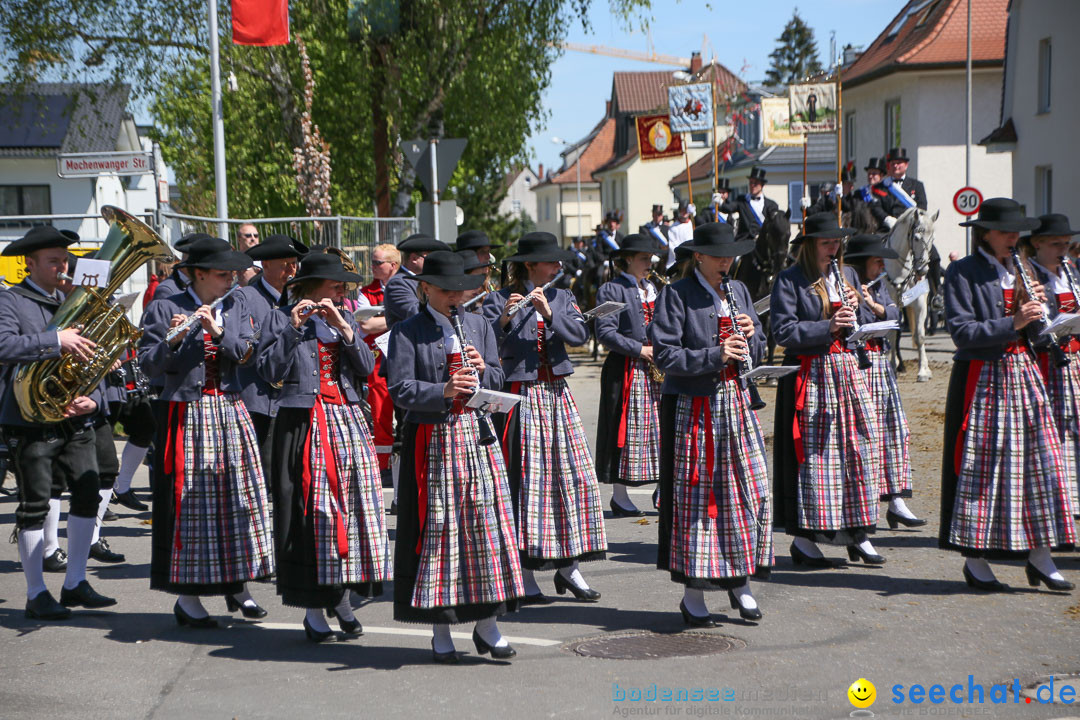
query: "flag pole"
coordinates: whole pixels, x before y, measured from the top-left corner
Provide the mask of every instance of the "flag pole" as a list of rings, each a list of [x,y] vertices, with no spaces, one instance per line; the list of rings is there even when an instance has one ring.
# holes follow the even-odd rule
[[[209,0],[209,35],[210,57],[212,121],[214,154],[216,209],[218,220],[218,233],[221,238],[229,240],[226,220],[228,216],[227,185],[223,115],[220,74],[218,22],[218,11],[217,0]]]
[[[693,198],[692,185],[690,173],[690,168],[687,151],[687,143],[685,133],[683,136],[683,153],[686,166],[686,172],[688,187],[688,202],[693,205]]]
[[[810,197],[809,190],[807,186],[807,152],[809,133],[804,132],[803,137],[803,161],[802,172],[803,192],[806,197]],[[803,222],[805,223],[807,208],[802,208],[802,214]]]
[[[841,81],[840,70],[839,64],[837,64],[836,72],[837,92],[837,175],[836,189],[837,201],[836,205],[837,209],[837,220],[839,225],[842,217],[842,197],[843,195],[842,184],[843,165],[842,154],[843,123]]]

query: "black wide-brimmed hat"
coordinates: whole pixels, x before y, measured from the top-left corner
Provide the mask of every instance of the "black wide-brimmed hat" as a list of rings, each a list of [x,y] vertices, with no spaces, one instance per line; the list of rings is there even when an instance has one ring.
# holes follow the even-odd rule
[[[493,267],[495,263],[494,259],[489,257],[489,260],[485,262],[480,261],[476,251],[472,249],[455,250],[455,254],[459,255],[463,259],[464,265],[464,271],[468,273],[475,269]],[[425,261],[425,270],[426,268],[426,259]]]
[[[752,239],[736,241],[732,227],[725,223],[711,222],[700,225],[694,229],[692,240],[679,246],[692,253],[698,253],[714,257],[737,257],[745,254],[753,250],[756,242]]]
[[[38,250],[56,248],[66,248],[76,241],[50,225],[32,227],[22,238],[12,242],[5,247],[2,253],[3,256],[23,256],[28,255]]]
[[[184,251],[188,258],[176,266],[183,268],[196,268],[210,270],[238,271],[247,269],[253,265],[252,259],[243,253],[234,250],[228,242],[219,238],[208,237],[198,239],[187,245]]]
[[[460,291],[471,290],[479,288],[485,280],[485,276],[480,274],[466,274],[464,258],[459,254],[448,251],[435,251],[426,256],[422,273],[414,276],[414,280],[428,283],[445,290],[452,291]]]
[[[332,253],[309,253],[301,259],[296,275],[285,283],[289,285],[306,280],[330,280],[335,282],[352,283],[359,283],[363,281],[360,275],[345,269],[340,256]]]
[[[895,147],[889,149],[886,159],[886,162],[898,161],[905,162],[909,162],[909,157],[908,159],[906,148],[902,147]]]
[[[657,243],[651,238],[639,233],[634,233],[624,237],[618,249],[614,250],[612,254],[623,254],[630,255],[640,253],[647,253],[656,254],[659,249]]]
[[[491,240],[486,233],[480,230],[470,230],[458,235],[456,242],[456,250],[475,249],[483,247],[502,247],[502,244]]]
[[[214,236],[201,232],[193,232],[183,235],[180,239],[175,242],[173,246],[176,251],[182,253],[186,253],[188,248],[195,242],[199,240],[212,239]]]
[[[891,259],[899,259],[898,253],[884,244],[885,236],[874,234],[860,234],[852,237],[848,240],[843,255],[846,260],[876,257]]]
[[[803,231],[798,235],[800,239],[805,237],[818,238],[841,238],[856,234],[856,229],[840,227],[835,214],[830,212],[819,212],[808,216],[803,223]]]
[[[301,242],[289,236],[281,234],[275,234],[267,237],[261,243],[246,250],[245,254],[254,260],[297,259],[304,257],[308,252],[308,247]]]
[[[505,259],[505,262],[562,262],[570,260],[576,256],[574,252],[561,248],[554,234],[537,231],[528,233],[518,241],[516,254]]]
[[[766,178],[766,170],[761,167],[752,167],[747,180],[756,180],[764,184],[768,182]]]
[[[399,251],[404,252],[420,252],[449,251],[452,249],[448,245],[430,236],[423,233],[416,233],[407,237],[397,246]]]
[[[1071,236],[1080,234],[1080,230],[1071,230],[1069,218],[1063,214],[1055,213],[1038,216],[1039,224],[1028,237],[1030,238],[1039,237],[1048,237]]]
[[[969,226],[1005,232],[1022,232],[1036,229],[1040,223],[1039,219],[1026,216],[1021,205],[1011,198],[998,197],[988,199],[981,204],[978,215],[976,219],[959,223],[960,226]]]

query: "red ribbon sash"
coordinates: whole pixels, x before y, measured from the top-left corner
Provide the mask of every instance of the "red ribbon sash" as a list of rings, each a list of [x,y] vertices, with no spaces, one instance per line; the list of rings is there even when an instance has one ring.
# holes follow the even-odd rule
[[[336,461],[330,442],[323,398],[318,396],[312,408],[310,419],[311,425],[304,444],[304,463],[302,479],[302,506],[307,517],[312,480],[311,454],[312,428],[317,423],[320,443],[323,449],[323,456],[331,493],[338,507],[331,507],[335,522],[335,536],[339,557],[348,557],[348,541],[342,514],[343,503]]]
[[[954,454],[954,468],[957,475],[961,472],[965,436],[969,425],[971,408],[978,381],[984,362],[979,360],[972,360],[969,366],[966,381],[964,405],[964,417],[956,439]]]
[[[415,550],[418,555],[421,551],[426,520],[428,492],[428,477],[427,470],[428,448],[432,437],[433,425],[429,424],[419,424],[415,441],[414,456],[414,470],[418,492],[417,502],[418,522],[417,542]]]
[[[178,550],[183,549],[180,537],[180,519],[184,479],[184,453],[183,428],[185,420],[187,403],[182,402],[169,402],[168,428],[165,451],[164,466],[165,475],[173,474],[173,480],[175,515],[174,520],[174,547]]]
[[[690,436],[690,462],[692,469],[690,482],[691,486],[697,486],[700,481],[698,462],[699,453],[697,440],[702,418],[705,425],[705,456],[709,487],[707,513],[709,518],[714,519],[718,516],[717,505],[713,486],[714,460],[714,443],[711,410],[711,397],[694,396],[691,409],[692,421]]]
[[[632,385],[635,362],[631,357],[625,356],[624,371],[622,390],[622,397],[620,419],[618,431],[617,447],[621,449],[625,447],[626,442],[627,422],[630,390]]]

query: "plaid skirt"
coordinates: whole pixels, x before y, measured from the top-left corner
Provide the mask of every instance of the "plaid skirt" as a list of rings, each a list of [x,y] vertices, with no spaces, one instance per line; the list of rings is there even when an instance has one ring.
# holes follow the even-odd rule
[[[174,484],[172,547],[169,569],[169,581],[174,591],[193,594],[210,594],[225,587],[270,576],[275,570],[268,502],[258,443],[250,417],[238,394],[202,395],[198,401],[169,403],[168,445],[165,449],[164,469]]]
[[[626,479],[628,485],[640,485],[655,482],[658,476],[659,456],[659,384],[651,379],[645,361],[637,360],[631,362],[629,390],[625,414],[626,418],[625,441],[620,457],[619,476]]]
[[[965,379],[964,416],[954,453],[956,481],[946,539],[948,547],[980,553],[1022,553],[1034,548],[1071,546],[1076,540],[1067,480],[1075,470],[1066,469],[1048,395],[1039,369],[1027,353],[1006,353],[999,361],[971,362]]]
[[[797,394],[803,397],[802,407],[797,404],[796,418],[802,450],[797,481],[797,511],[799,527],[805,530],[831,532],[840,531],[871,532],[877,521],[879,496],[882,480],[880,425],[865,375],[858,367],[853,353],[829,353],[823,355],[804,358],[797,380]]]
[[[678,395],[673,435],[674,453],[672,521],[668,568],[673,580],[694,587],[733,587],[741,585],[749,575],[767,576],[773,560],[769,483],[762,434],[756,415],[750,408],[746,391],[734,380],[722,383],[715,395],[700,397]]]
[[[1054,418],[1062,445],[1062,460],[1069,486],[1073,516],[1080,516],[1080,353],[1070,353],[1070,364],[1060,368],[1047,361],[1046,355],[1040,355],[1041,362]]]
[[[883,471],[880,499],[887,500],[897,497],[912,497],[912,474],[909,454],[910,434],[908,422],[903,407],[895,375],[887,354],[881,351],[873,350],[867,352],[873,365],[865,371],[873,406],[877,411],[881,432]]]

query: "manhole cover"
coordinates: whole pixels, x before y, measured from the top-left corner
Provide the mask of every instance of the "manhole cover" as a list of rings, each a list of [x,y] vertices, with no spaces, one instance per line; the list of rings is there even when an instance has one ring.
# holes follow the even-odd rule
[[[746,648],[747,644],[744,640],[718,634],[699,632],[668,633],[664,634],[647,631],[635,631],[594,636],[571,641],[564,645],[564,649],[582,656],[609,659],[647,660],[663,658],[702,656],[725,653]]]

